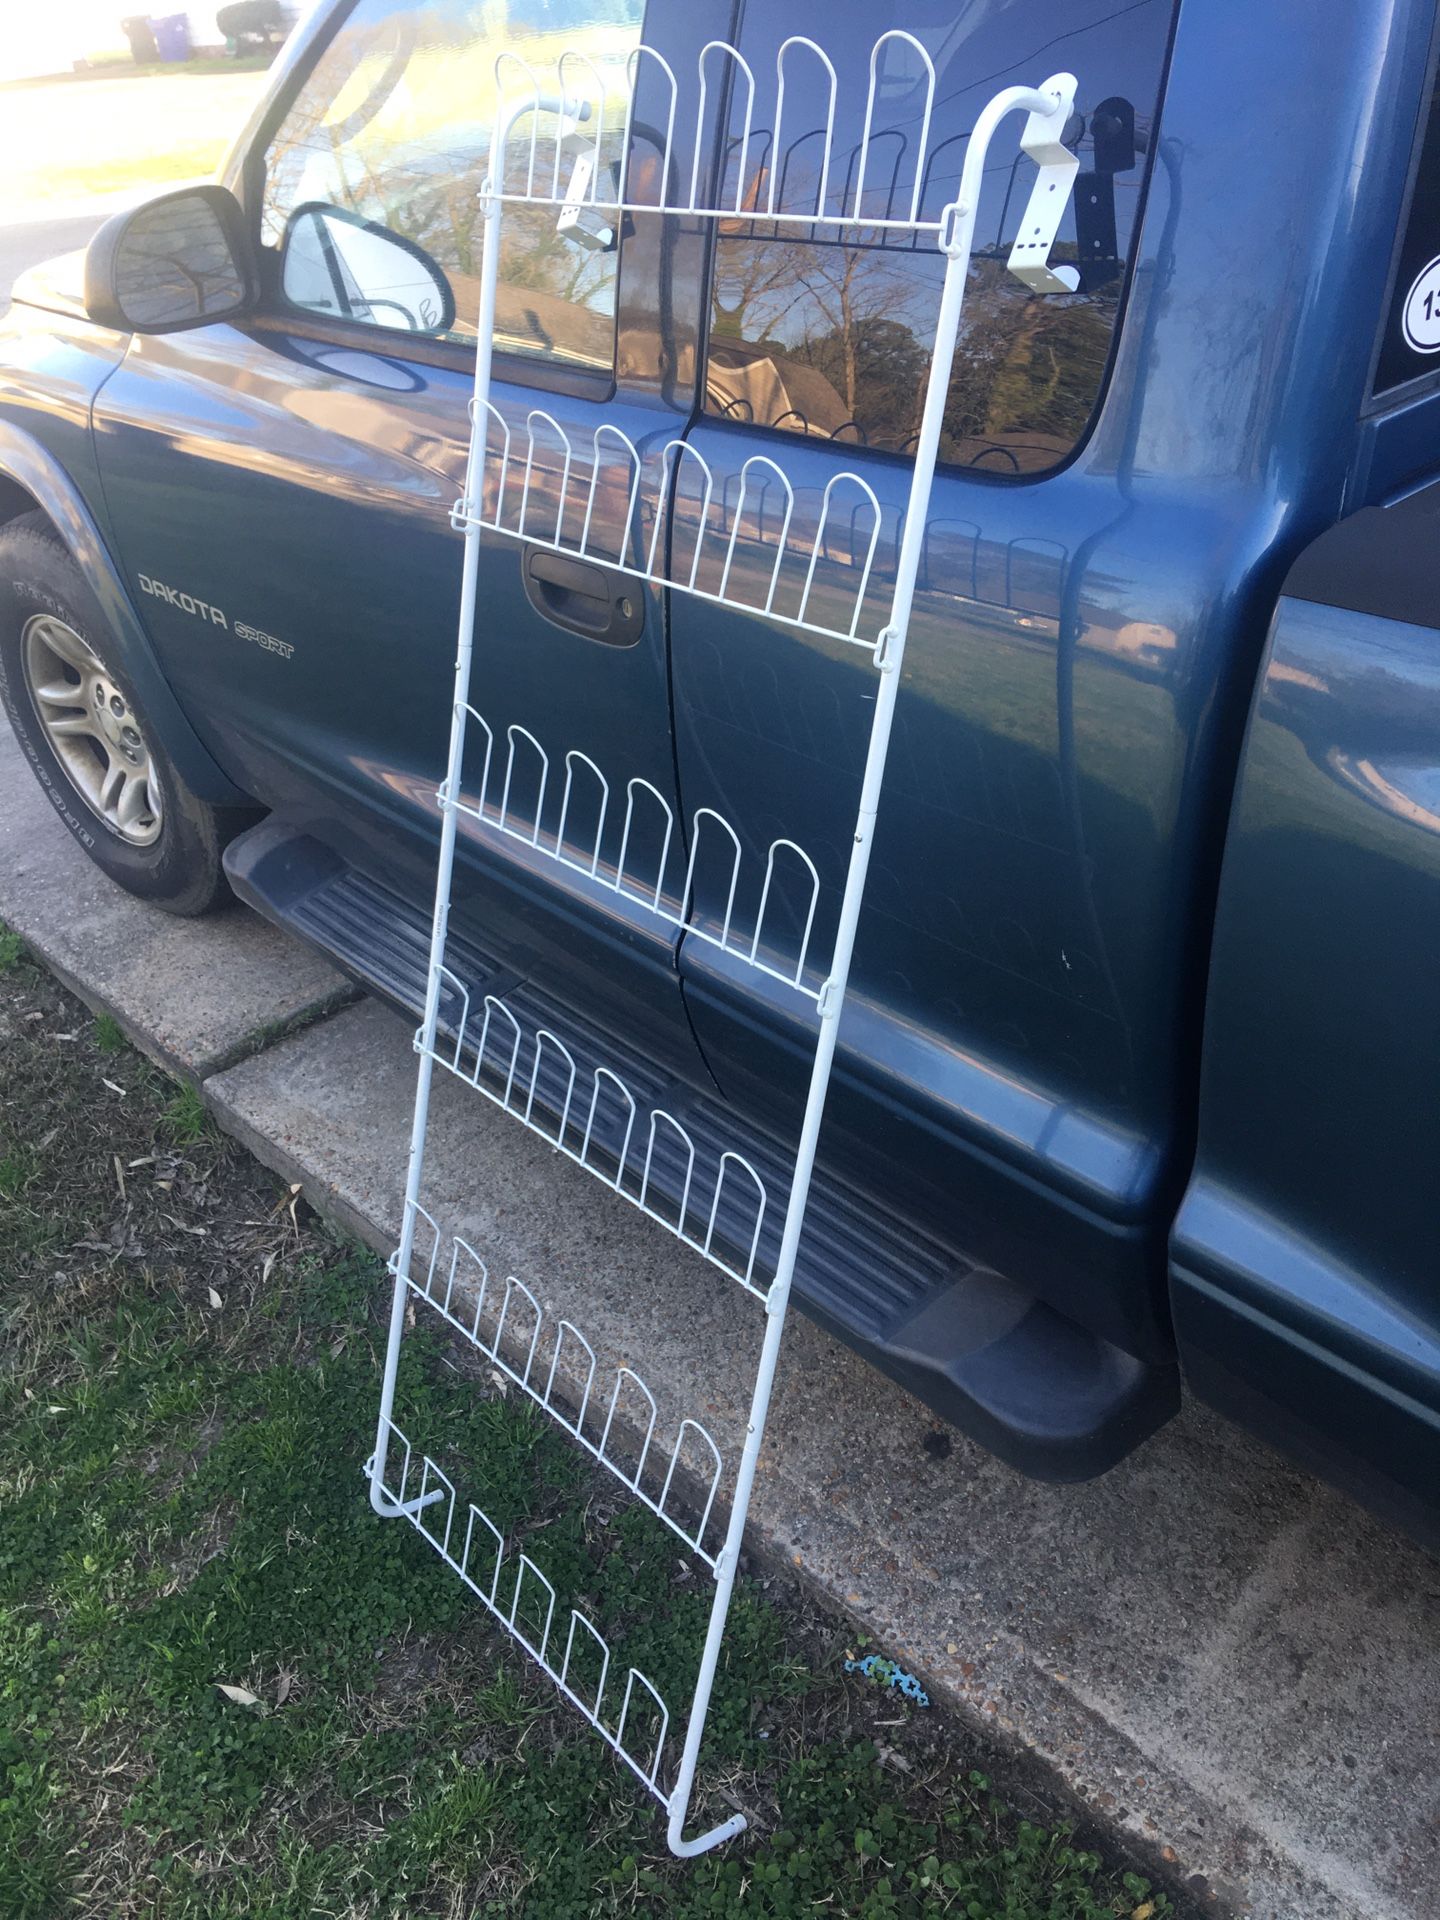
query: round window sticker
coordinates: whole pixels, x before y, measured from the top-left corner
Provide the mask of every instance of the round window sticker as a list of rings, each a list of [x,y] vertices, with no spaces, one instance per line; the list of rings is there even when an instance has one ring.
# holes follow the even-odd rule
[[[1403,310],[1402,327],[1406,342],[1414,351],[1424,354],[1440,352],[1440,255],[1426,265],[1411,285]]]

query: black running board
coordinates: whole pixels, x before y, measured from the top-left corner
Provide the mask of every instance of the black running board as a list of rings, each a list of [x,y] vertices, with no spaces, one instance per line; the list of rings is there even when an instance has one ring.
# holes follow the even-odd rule
[[[1179,1406],[1178,1374],[1136,1359],[885,1210],[879,1200],[817,1170],[795,1277],[796,1299],[811,1317],[1008,1464],[1039,1478],[1072,1482],[1101,1473],[1155,1430]],[[423,1009],[430,934],[428,913],[347,865],[319,842],[272,817],[231,842],[224,861],[234,891],[261,914],[307,941],[360,985],[415,1020]],[[500,992],[528,1036],[543,1027],[561,1039],[580,1069],[577,1085],[588,1087],[594,1066],[608,1065],[626,1082],[641,1109],[663,1106],[695,1140],[697,1164],[732,1149],[750,1159],[770,1193],[785,1193],[790,1179],[787,1152],[722,1101],[645,1060],[621,1039],[502,968],[494,957],[452,935],[446,961],[478,1007],[486,992]],[[656,1210],[678,1209],[686,1181],[683,1153],[661,1130],[648,1190]],[[553,1051],[537,1075],[536,1106],[555,1120],[564,1096]],[[768,1216],[760,1234],[759,1271],[773,1271],[781,1220]],[[733,1244],[749,1239],[749,1223],[728,1219],[722,1204],[718,1231]],[[442,999],[441,1024],[453,1031],[450,1005]],[[520,1062],[527,1086],[533,1059]],[[596,1113],[602,1146],[606,1116]]]

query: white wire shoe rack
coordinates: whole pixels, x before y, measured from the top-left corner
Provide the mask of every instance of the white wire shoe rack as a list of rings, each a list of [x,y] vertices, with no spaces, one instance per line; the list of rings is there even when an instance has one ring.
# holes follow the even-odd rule
[[[496,61],[497,107],[482,198],[484,233],[470,447],[454,524],[464,537],[462,593],[428,978],[402,1225],[374,1451],[365,1468],[376,1512],[409,1520],[666,1810],[671,1851],[698,1856],[744,1828],[740,1813],[692,1839],[684,1833],[788,1309],[871,851],[985,169],[1001,123],[1020,115],[1019,146],[1036,171],[1007,267],[1036,292],[1073,292],[1076,271],[1048,260],[1079,164],[1063,140],[1077,85],[1068,73],[998,92],[975,118],[956,196],[932,218],[922,214],[937,71],[917,38],[895,29],[871,48],[865,116],[853,143],[837,130],[838,71],[817,42],[796,35],[779,48],[769,95],[737,47],[710,41],[685,82],[659,52],[642,45],[615,71],[568,51],[545,76],[508,52]],[[778,457],[756,452],[724,487],[698,451],[680,437],[645,453],[618,427],[604,423],[580,446],[541,408],[512,424],[491,395],[492,356],[502,221],[515,205],[553,208],[560,231],[585,228],[592,244],[610,245],[627,217],[666,214],[715,223],[754,222],[804,235],[883,232],[944,255],[935,339],[891,584],[875,588],[882,505],[858,472],[836,473],[804,508]],[[479,560],[484,541],[515,540],[630,576],[648,588],[696,595],[763,622],[865,649],[877,674],[871,727],[845,879],[823,954],[815,951],[822,887],[816,864],[794,840],[775,839],[760,870],[748,871],[736,830],[711,808],[684,822],[649,781],[613,782],[589,755],[546,747],[537,731],[511,724],[501,740],[469,699]],[[465,815],[483,832],[508,836],[754,968],[809,1005],[814,1057],[788,1190],[773,1193],[745,1155],[703,1151],[676,1115],[644,1101],[606,1064],[579,1060],[553,1031],[524,1023],[498,995],[473,999],[446,956],[458,822]],[[665,1415],[639,1373],[620,1365],[608,1379],[579,1326],[548,1315],[520,1277],[492,1275],[480,1250],[447,1233],[422,1203],[428,1111],[435,1068],[456,1076],[688,1246],[764,1309],[744,1446],[732,1461],[698,1419]],[[393,1415],[398,1361],[412,1302],[424,1303],[626,1486],[710,1572],[715,1586],[707,1634],[676,1757],[668,1703],[635,1667],[618,1678],[605,1637],[425,1454],[417,1462]],[[757,117],[768,104],[774,154],[801,62],[827,102],[814,187],[796,207],[778,168],[752,164]],[[869,181],[887,60],[920,74],[923,103],[908,207]],[[713,205],[705,187],[706,131],[727,94],[741,122]],[[666,105],[640,125],[634,103],[642,73]],[[676,159],[681,116],[694,127],[688,178]],[[480,776],[465,785],[467,742],[480,748]],[[720,893],[701,909],[700,861]],[[643,134],[647,165],[631,168]]]

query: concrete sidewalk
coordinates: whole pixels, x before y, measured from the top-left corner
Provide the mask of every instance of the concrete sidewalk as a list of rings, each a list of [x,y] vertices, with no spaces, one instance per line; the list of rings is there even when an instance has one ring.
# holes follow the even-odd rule
[[[924,1409],[799,1318],[791,1325],[751,1530],[758,1551],[800,1562],[821,1591],[948,1696],[990,1744],[1012,1750],[1043,1788],[1070,1795],[1214,1911],[1274,1920],[1433,1920],[1440,1911],[1440,1565],[1234,1431],[1193,1408],[1101,1482],[1065,1490],[1028,1483],[934,1422]],[[127,899],[93,870],[54,819],[7,732],[0,732],[0,913],[91,1005],[112,1011],[147,1051],[200,1081],[213,1112],[260,1156],[378,1248],[389,1250],[398,1222],[414,1065],[409,1026],[370,1001],[355,1002],[328,968],[238,908],[206,923],[176,923]],[[440,1075],[425,1200],[434,1212],[586,1333],[602,1362],[632,1361],[675,1411],[703,1417],[723,1446],[740,1431],[761,1326],[755,1304],[506,1117]]]

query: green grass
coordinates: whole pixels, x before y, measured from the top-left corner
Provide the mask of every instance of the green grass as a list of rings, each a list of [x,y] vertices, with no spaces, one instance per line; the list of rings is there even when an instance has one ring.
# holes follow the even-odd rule
[[[213,1124],[198,1090],[188,1082],[178,1085],[162,1107],[157,1118],[157,1131],[172,1143],[181,1146],[191,1146],[213,1135]]]
[[[173,182],[207,177],[219,167],[228,143],[223,132],[169,142],[163,150],[146,152],[122,151],[111,157],[69,162],[59,158],[52,160],[37,183],[33,197],[37,200],[79,200],[134,188],[153,187],[158,191]]]
[[[94,1044],[99,1052],[111,1055],[121,1053],[129,1044],[123,1029],[115,1018],[107,1013],[96,1016],[93,1027]]]
[[[380,1263],[295,1217],[286,1196],[133,1050],[102,1051],[101,1024],[63,1045],[77,1010],[35,967],[0,980],[0,1019],[14,1036],[0,1052],[0,1161],[25,1203],[0,1208],[0,1914],[7,1920],[91,1915],[106,1920],[312,1920],[312,1916],[566,1920],[625,1916],[964,1916],[966,1920],[1151,1920],[1173,1909],[1067,1835],[1010,1813],[944,1720],[842,1674],[845,1627],[741,1580],[704,1754],[702,1818],[746,1806],[756,1830],[732,1849],[685,1867],[668,1860],[655,1811],[408,1525],[376,1520],[362,1486],[378,1381]],[[423,1322],[407,1339],[397,1407],[406,1430],[610,1636],[616,1662],[635,1662],[678,1704],[693,1670],[709,1599],[702,1580],[678,1581],[674,1538],[588,1466],[528,1404],[480,1390]],[[37,1247],[33,1223],[49,1214],[55,1231]],[[100,1074],[127,1092],[96,1101]]]

